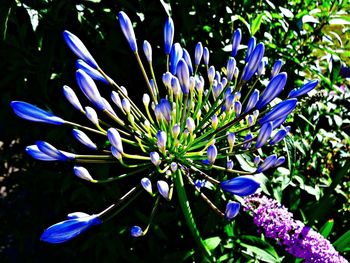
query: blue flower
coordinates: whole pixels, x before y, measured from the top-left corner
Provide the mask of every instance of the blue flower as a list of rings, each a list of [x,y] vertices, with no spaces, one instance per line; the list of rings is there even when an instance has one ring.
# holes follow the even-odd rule
[[[245,196],[250,195],[256,192],[256,190],[260,187],[260,183],[252,176],[251,175],[247,175],[245,176],[240,176],[220,183],[221,189],[232,194],[234,194],[240,196]]]
[[[91,215],[87,216],[77,217],[60,222],[52,226],[45,230],[40,239],[45,242],[52,243],[62,243],[70,240],[83,232],[92,226],[101,224],[102,222],[97,215]]]
[[[260,43],[255,47],[255,48],[250,56],[248,61],[244,69],[242,77],[242,80],[247,81],[254,75],[257,70],[260,63],[263,57],[264,53],[264,44]]]
[[[83,60],[79,59],[76,61],[76,65],[77,69],[80,69],[86,72],[90,77],[94,79],[102,82],[106,84],[109,84],[109,81],[97,70],[93,68],[87,63]]]
[[[272,121],[285,117],[294,110],[295,106],[296,108],[297,100],[295,99],[289,99],[284,101],[283,101],[274,107],[265,115],[259,120],[259,122],[261,125],[266,122]]]
[[[31,104],[21,101],[12,101],[10,104],[16,115],[22,118],[30,121],[47,123],[57,125],[61,125],[65,123],[65,121],[61,118],[56,116],[49,112],[43,110]]]
[[[143,230],[142,231],[141,227],[137,226],[133,226],[131,229],[131,236],[135,237],[139,237],[144,235]]]
[[[267,141],[270,137],[273,130],[272,122],[267,122],[262,125],[262,126],[257,137],[256,144],[255,146],[257,149],[262,147]]]
[[[81,143],[91,149],[96,150],[97,148],[96,144],[82,131],[81,130],[73,129],[72,132],[74,137]]]
[[[237,28],[239,29],[236,29],[233,35],[232,44],[232,52],[231,54],[233,57],[236,56],[241,40],[242,36],[241,29]]]

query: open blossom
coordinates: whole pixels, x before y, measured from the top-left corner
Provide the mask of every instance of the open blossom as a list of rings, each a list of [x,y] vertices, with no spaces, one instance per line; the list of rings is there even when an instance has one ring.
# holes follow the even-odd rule
[[[279,244],[283,246],[287,252],[296,257],[305,259],[305,263],[344,263],[349,262],[339,254],[328,240],[311,228],[305,225],[300,221],[294,219],[292,214],[285,207],[274,200],[265,196],[254,195],[245,198],[247,206],[244,210],[252,212],[254,220],[254,224],[258,226],[264,233],[268,237],[277,240]]]
[[[174,24],[171,18],[167,18],[164,30],[164,53],[165,68],[161,78],[154,76],[152,61],[162,61],[153,56],[151,43],[145,40],[142,48],[144,55],[140,56],[132,21],[123,11],[118,16],[120,27],[132,51],[130,55],[135,57],[144,79],[144,85],[149,93],[142,93],[142,103],[135,103],[132,99],[138,93],[127,95],[135,91],[118,84],[101,69],[80,39],[68,31],[64,31],[64,38],[69,48],[78,56],[76,78],[79,89],[75,91],[67,86],[62,87],[64,94],[68,101],[78,113],[90,121],[90,126],[86,126],[66,120],[26,102],[13,101],[11,105],[16,115],[27,120],[57,125],[73,126],[73,136],[93,154],[69,153],[41,140],[34,145],[29,146],[25,149],[33,158],[44,161],[64,161],[78,163],[105,163],[119,164],[127,172],[105,179],[99,179],[99,175],[90,174],[86,168],[76,165],[74,169],[76,176],[92,183],[107,183],[138,174],[139,178],[135,182],[135,186],[128,191],[113,204],[96,215],[75,217],[54,225],[46,230],[42,237],[43,241],[54,243],[64,242],[76,236],[93,225],[101,223],[112,212],[119,211],[143,192],[148,193],[146,198],[153,198],[154,203],[150,218],[154,217],[154,212],[160,202],[168,201],[172,203],[172,193],[176,190],[179,203],[187,221],[188,226],[193,228],[194,222],[186,192],[190,189],[199,192],[198,196],[218,215],[230,220],[239,215],[240,203],[228,199],[254,194],[260,186],[257,174],[283,164],[286,158],[272,153],[268,156],[264,155],[262,149],[269,146],[269,151],[285,137],[289,130],[282,125],[297,105],[297,99],[317,86],[317,81],[309,82],[302,87],[289,93],[289,98],[281,101],[274,106],[270,105],[283,91],[287,81],[287,73],[280,72],[282,65],[281,61],[277,61],[272,70],[272,78],[264,75],[265,70],[268,66],[263,43],[257,43],[254,37],[250,38],[247,51],[242,50],[242,30],[235,29],[232,39],[232,51],[224,66],[209,65],[209,57],[215,54],[199,42],[193,51],[187,50],[174,40]],[[131,228],[131,236],[138,237],[145,235],[149,229],[150,223],[144,228],[137,225]],[[254,167],[240,167],[237,159],[244,158],[252,160],[256,159]],[[221,200],[211,201],[206,195],[206,190],[220,192]],[[83,107],[78,99],[79,93],[85,96],[90,104]],[[244,65],[238,65],[242,60],[234,57],[240,52],[246,52]],[[103,97],[107,90],[106,84],[110,86],[110,98]],[[223,203],[227,204],[224,212],[219,209]],[[104,93],[97,86],[104,83]],[[191,187],[183,187],[186,183]],[[163,80],[157,84],[157,79]],[[140,109],[137,105],[145,106]]]

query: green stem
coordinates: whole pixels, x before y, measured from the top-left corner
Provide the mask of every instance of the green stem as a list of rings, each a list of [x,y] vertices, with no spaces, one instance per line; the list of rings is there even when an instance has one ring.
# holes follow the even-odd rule
[[[181,171],[179,168],[176,173],[174,183],[175,181],[175,187],[177,191],[179,203],[184,216],[188,227],[191,232],[194,239],[201,252],[206,259],[210,261],[213,261],[213,257],[211,253],[207,247],[206,247],[196,226],[187,197],[182,176]]]

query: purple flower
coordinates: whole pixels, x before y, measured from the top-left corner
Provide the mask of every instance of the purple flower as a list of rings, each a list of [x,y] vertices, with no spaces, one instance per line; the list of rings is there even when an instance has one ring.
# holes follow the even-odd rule
[[[267,141],[270,137],[273,130],[272,122],[267,122],[263,124],[258,134],[255,147],[257,148],[257,149],[262,147]]]
[[[233,35],[232,44],[232,52],[231,54],[233,57],[236,56],[241,40],[242,36],[241,29],[237,28],[239,29],[236,29]]]
[[[106,84],[109,84],[108,80],[102,75],[99,71],[92,67],[87,63],[83,60],[82,59],[78,59],[76,62],[76,65],[77,69],[81,69],[87,73],[90,77],[94,79],[102,82]]]
[[[228,220],[230,220],[236,216],[239,212],[240,208],[240,203],[233,201],[229,201],[226,206],[225,214],[225,218]]]
[[[290,99],[283,101],[274,107],[265,115],[259,120],[259,122],[261,125],[266,122],[273,121],[277,119],[280,119],[287,116],[287,115],[293,111],[296,106],[297,102],[297,100],[295,99]],[[278,126],[273,126],[276,127]]]
[[[256,40],[255,37],[251,37],[248,42],[247,50],[246,54],[246,58],[245,61],[247,62],[249,59],[251,54],[254,49],[256,44]]]
[[[335,262],[340,263],[344,263],[348,262],[334,248],[330,242],[321,235],[308,226],[306,226],[300,221],[294,219],[292,214],[283,206],[276,201],[265,196],[254,195],[246,198],[245,197],[246,205],[245,211],[252,212],[254,223],[256,225],[265,233],[266,237],[275,239],[280,245],[284,247],[287,252],[296,257],[305,259],[305,263],[331,263]]]
[[[200,63],[203,53],[203,47],[201,43],[202,42],[198,42],[195,48],[195,64],[197,67]]]
[[[264,53],[264,44],[260,43],[255,47],[255,48],[250,56],[248,61],[244,69],[242,77],[242,80],[247,81],[254,75],[257,70],[260,63],[263,57]]]

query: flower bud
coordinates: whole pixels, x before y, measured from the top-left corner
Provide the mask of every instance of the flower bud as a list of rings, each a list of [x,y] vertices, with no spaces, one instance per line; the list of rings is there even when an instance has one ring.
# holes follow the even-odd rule
[[[131,106],[129,100],[125,98],[123,98],[122,102],[122,106],[124,110],[127,114],[130,114],[131,108]]]
[[[215,68],[214,66],[210,66],[208,70],[208,78],[210,83],[212,83],[214,79],[215,75]]]
[[[278,143],[279,142],[284,139],[284,138],[287,134],[287,131],[284,129],[282,129],[278,131],[273,137],[270,141],[269,143],[270,145],[274,145]]]
[[[128,42],[130,47],[135,54],[138,51],[135,34],[133,28],[132,24],[128,16],[122,11],[120,11],[118,15],[120,26],[124,35]]]
[[[231,56],[234,57],[236,56],[241,40],[242,36],[241,29],[237,28],[239,29],[236,29],[233,35],[232,44],[232,51]]]
[[[233,161],[232,160],[228,160],[230,161],[227,161],[226,166],[228,170],[229,168],[229,170],[233,169],[234,165]]]
[[[143,50],[146,58],[148,62],[152,62],[152,48],[150,44],[146,39],[143,44]]]
[[[258,188],[260,187],[260,183],[256,180],[254,176],[250,175],[245,175],[247,176],[239,176],[237,177],[220,183],[221,189],[232,194],[234,194],[240,196],[247,196],[255,193]]]
[[[82,59],[78,59],[76,62],[76,65],[77,69],[80,69],[87,73],[92,79],[100,81],[108,85],[110,80],[111,79],[106,79],[99,71],[92,67]]]
[[[188,117],[186,121],[186,127],[190,133],[194,133],[193,132],[195,129],[195,125],[194,120],[190,117]]]
[[[116,159],[120,161],[121,159],[122,161],[122,156],[121,152],[120,152],[113,146],[111,146],[111,150],[112,154]]]
[[[184,47],[183,50],[183,55],[182,57],[185,61],[188,67],[189,73],[189,75],[192,75],[193,73],[193,68],[191,58],[188,52]]]
[[[278,104],[275,106],[266,114],[259,120],[260,125],[264,124],[262,123],[273,121],[280,118],[285,117],[290,113],[293,111],[296,106],[297,102],[297,99],[289,99],[284,101],[283,101]],[[274,128],[276,127],[275,125]]]
[[[177,138],[180,133],[180,126],[179,124],[175,124],[172,129],[172,134],[175,139]]]
[[[195,48],[195,64],[197,67],[200,63],[203,53],[203,47],[201,43],[202,42],[198,42]]]
[[[92,141],[83,131],[75,129],[73,129],[72,132],[73,132],[73,136],[81,143],[91,149],[96,150],[97,148],[96,144],[92,142]]]
[[[319,81],[317,80],[312,80],[307,83],[300,88],[298,89],[294,89],[289,93],[288,97],[291,98],[296,98],[305,94],[312,90],[317,86]]]
[[[226,220],[230,220],[234,218],[239,213],[240,207],[240,203],[233,201],[229,201],[226,206],[225,215]]]
[[[160,157],[158,153],[156,152],[151,152],[150,155],[151,161],[155,166],[159,166],[161,163]]]
[[[180,44],[179,43],[175,43],[172,47],[171,49],[170,58],[170,71],[174,76],[176,73],[178,61],[182,58],[183,54],[183,49],[182,49]]]
[[[157,136],[157,145],[160,151],[160,152],[164,153],[166,148],[167,136],[167,134],[163,131],[159,130],[157,133],[156,138]]]
[[[189,92],[189,72],[187,64],[184,59],[180,59],[177,66],[177,75],[182,91],[184,94],[188,94]]]
[[[43,110],[31,104],[25,102],[19,101],[12,101],[10,104],[12,108],[16,115],[22,118],[30,121],[47,123],[57,125],[61,125],[65,123],[65,121],[61,118],[56,116],[49,112]]]
[[[152,195],[153,191],[152,193],[152,184],[149,178],[145,177],[141,179],[141,184],[144,189],[150,194]]]
[[[283,64],[283,61],[280,59],[279,59],[274,63],[271,73],[271,78],[275,77],[280,71]]]
[[[133,226],[131,229],[131,233],[130,231],[131,236],[136,237],[140,237],[144,235],[143,230],[142,231],[141,227],[137,226]]]
[[[208,66],[209,64],[209,51],[207,47],[204,47],[203,52],[203,60],[205,65]]]
[[[283,90],[287,80],[287,74],[284,72],[279,74],[273,78],[271,80],[264,91],[263,92],[259,100],[256,105],[256,108],[260,110],[279,95],[282,91]]]
[[[169,189],[170,191],[168,183],[162,180],[158,180],[160,181],[157,181],[157,187],[159,192],[166,200],[170,200],[169,191],[170,193]]]
[[[85,112],[84,111],[80,102],[74,91],[69,87],[65,85],[63,88],[64,95],[68,101],[72,104],[74,108],[81,112]]]
[[[241,113],[242,107],[241,103],[240,101],[236,101],[234,104],[234,108],[236,116],[237,117],[239,117]]]
[[[245,142],[247,143],[243,144],[243,147],[246,151],[246,149],[250,148],[252,141],[251,143],[251,139],[253,139],[253,135],[250,133],[249,133],[245,136],[244,141]]]
[[[227,79],[229,82],[233,79],[234,73],[234,71],[236,67],[236,60],[232,57],[230,57],[227,63],[227,68],[226,66],[227,74]]]
[[[272,122],[265,122],[260,129],[259,133],[258,134],[255,147],[257,148],[257,149],[262,147],[262,146],[266,144],[267,141],[270,137],[273,130]]]
[[[250,80],[253,75],[254,75],[258,68],[259,64],[261,61],[263,57],[264,53],[264,45],[265,44],[259,43],[255,48],[250,57],[244,69],[242,77],[242,80],[246,81]]]
[[[245,111],[246,112],[247,112],[254,108],[259,99],[259,90],[255,89],[252,93],[248,100],[247,105]]]
[[[218,125],[218,118],[216,114],[215,114],[211,117],[212,125],[212,126],[215,131]]]
[[[169,55],[172,47],[174,35],[174,25],[173,21],[171,17],[168,17],[165,24],[164,31],[164,50],[166,55]]]
[[[201,76],[197,77],[196,76],[195,82],[196,80],[195,87],[196,89],[199,94],[203,94],[205,81],[204,82],[204,78]]]
[[[118,152],[123,153],[123,149],[122,140],[118,131],[114,128],[109,128],[107,131],[107,135],[108,139],[113,147],[115,147]]]
[[[31,146],[27,146],[25,150],[32,158],[43,161],[57,161],[57,159],[46,154],[39,150],[38,146],[36,145],[29,145]]]
[[[229,145],[230,149],[232,149],[235,142],[235,134],[234,132],[230,132],[227,136],[227,138]]]
[[[265,171],[270,168],[274,166],[277,159],[276,153],[272,155],[268,156],[258,168],[257,167],[256,173],[260,173]]]
[[[254,49],[256,44],[256,40],[255,37],[251,37],[248,42],[247,50],[246,54],[246,58],[245,61],[247,62],[249,59],[251,54]]]
[[[36,144],[39,150],[43,153],[55,159],[56,160],[62,161],[66,161],[68,159],[73,159],[71,158],[70,158],[66,155],[60,151],[52,145],[46,142],[42,141],[37,141]]]
[[[122,105],[120,97],[118,93],[114,91],[112,91],[111,96],[111,98],[112,100],[119,109],[122,109]]]
[[[171,171],[173,172],[177,171],[178,167],[178,164],[176,162],[172,162],[170,165]]]
[[[85,108],[85,112],[86,116],[94,125],[98,126],[99,124],[98,116],[97,115],[96,111],[92,108],[88,106],[86,107]]]
[[[234,77],[237,81],[239,73],[239,69],[236,67],[234,70]]]
[[[170,88],[171,86],[171,81],[173,77],[173,75],[169,72],[167,72],[162,75],[162,80],[165,87]]]
[[[96,182],[92,177],[86,168],[85,168],[81,166],[74,166],[74,174],[81,179],[91,182]]]
[[[253,161],[255,166],[256,166],[260,163],[261,159],[261,158],[258,154],[256,157],[255,155],[254,161]]]
[[[70,32],[66,30],[63,33],[64,39],[67,44],[72,51],[80,58],[90,65],[92,67],[96,69],[98,68],[98,66],[96,62],[81,40],[76,36]]]
[[[142,98],[144,106],[147,108],[148,107],[150,102],[150,98],[148,94],[146,92],[144,95],[143,93],[143,98]]]
[[[216,146],[213,144],[209,146],[207,150],[207,156],[210,163],[210,164],[214,164],[215,160],[216,160],[217,154],[218,153],[217,150]]]
[[[101,110],[105,110],[106,108],[102,100],[102,98],[99,92],[95,83],[91,77],[81,69],[76,70],[76,77],[78,85],[84,94],[97,108]]]

